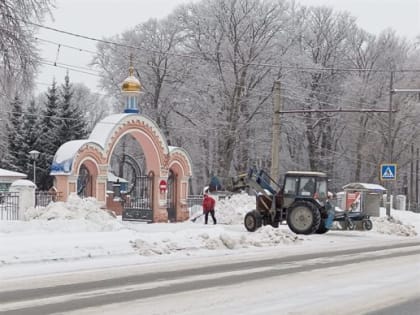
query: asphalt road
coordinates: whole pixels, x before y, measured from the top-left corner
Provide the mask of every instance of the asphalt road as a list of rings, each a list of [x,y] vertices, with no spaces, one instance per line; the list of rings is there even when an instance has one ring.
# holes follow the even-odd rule
[[[135,274],[123,277],[61,285],[50,286],[46,285],[36,288],[0,292],[0,314],[33,315],[43,315],[57,313],[62,313],[127,301],[139,300],[162,295],[166,295],[197,290],[243,283],[251,280],[269,278],[318,269],[341,266],[348,264],[362,263],[367,261],[420,254],[420,241],[402,244],[336,251],[323,253],[308,254],[240,262],[172,271],[157,272],[144,274]],[[395,307],[407,309],[418,306],[418,299]],[[391,308],[382,310],[386,313],[375,312],[369,314],[405,314],[396,309]]]
[[[398,314],[399,315],[415,315],[420,314],[420,298],[416,299],[411,299],[395,305],[378,310],[373,312],[369,312],[364,315],[394,315]]]

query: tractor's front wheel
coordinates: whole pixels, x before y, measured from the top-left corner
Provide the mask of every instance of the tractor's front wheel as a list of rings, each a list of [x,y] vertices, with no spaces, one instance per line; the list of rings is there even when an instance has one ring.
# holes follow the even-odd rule
[[[262,226],[262,219],[261,214],[256,210],[254,210],[249,212],[245,215],[244,222],[245,228],[250,232],[254,232],[259,228]]]
[[[287,214],[287,223],[289,227],[294,233],[299,234],[310,234],[315,233],[318,229],[321,223],[321,215],[319,210],[316,206],[309,202],[303,201],[297,201],[288,209]]]

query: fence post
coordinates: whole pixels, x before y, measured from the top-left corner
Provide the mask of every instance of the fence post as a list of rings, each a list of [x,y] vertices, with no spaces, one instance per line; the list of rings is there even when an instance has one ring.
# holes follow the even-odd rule
[[[19,203],[18,216],[18,220],[24,220],[24,214],[27,209],[35,206],[35,191],[36,187],[34,183],[28,180],[17,180],[10,185],[9,192],[17,192],[19,195]]]

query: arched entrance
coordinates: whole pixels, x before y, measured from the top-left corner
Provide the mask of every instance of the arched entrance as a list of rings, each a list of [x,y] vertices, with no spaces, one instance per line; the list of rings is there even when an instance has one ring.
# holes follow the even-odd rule
[[[86,166],[85,164],[82,164],[79,170],[79,172],[77,182],[77,195],[83,198],[86,197],[92,196],[92,177],[90,174],[89,170]]]
[[[177,214],[177,201],[176,203],[177,197],[177,175],[171,170],[169,170],[169,174],[167,182],[167,203],[168,221],[172,222],[176,222]]]
[[[154,122],[144,116],[136,114],[115,114],[107,117],[97,124],[87,140],[74,140],[61,145],[54,158],[51,174],[55,177],[55,189],[62,193],[64,202],[71,193],[79,193],[84,196],[92,196],[109,209],[116,210],[110,206],[119,206],[122,212],[123,208],[133,209],[131,219],[142,220],[150,222],[178,222],[188,219],[189,212],[187,204],[188,184],[192,171],[190,159],[186,151],[178,147],[168,146],[164,137]],[[113,193],[112,189],[114,182],[111,178],[126,180],[127,184],[122,190],[129,197],[124,205],[117,201],[107,204],[108,197]],[[122,161],[122,172],[118,173],[120,166],[114,166],[112,160],[115,151],[115,159]],[[160,181],[166,181],[168,185],[167,191],[160,191],[159,186]],[[118,149],[125,139],[130,139],[126,144],[126,151]],[[144,158],[139,156],[140,151],[144,153]],[[127,150],[134,147],[133,151]]]
[[[113,162],[111,159],[111,169],[118,169],[118,179],[120,179],[120,192],[122,199],[122,220],[135,220],[140,221],[153,222],[153,186],[154,174],[152,171],[147,174],[145,174],[146,167],[144,157],[142,155],[135,157],[127,153],[118,154],[114,153],[115,158]]]
[[[63,144],[57,151],[52,164],[50,174],[54,176],[54,184],[57,191],[62,192],[64,202],[71,193],[78,193],[83,196],[92,196],[111,210],[118,208],[122,213],[122,206],[121,199],[123,199],[127,218],[157,222],[178,221],[186,220],[189,214],[187,204],[188,180],[192,173],[192,164],[189,156],[186,151],[178,147],[169,146],[167,140],[155,122],[140,113],[138,102],[142,92],[142,86],[140,82],[134,75],[134,69],[132,64],[129,69],[129,76],[122,82],[121,93],[125,100],[124,113],[109,115],[96,124],[88,139],[70,141]],[[169,190],[159,189],[159,183],[167,181]],[[125,198],[121,198],[121,193],[125,194]]]

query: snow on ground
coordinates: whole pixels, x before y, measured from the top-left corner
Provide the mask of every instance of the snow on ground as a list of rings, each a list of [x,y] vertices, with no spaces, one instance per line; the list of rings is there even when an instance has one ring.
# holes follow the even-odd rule
[[[234,253],[247,253],[261,249],[275,247],[281,248],[282,252],[315,250],[313,248],[342,248],[349,245],[356,246],[363,244],[376,244],[378,240],[398,241],[404,239],[418,238],[417,234],[420,229],[420,214],[407,211],[399,211],[393,210],[391,219],[386,217],[383,209],[379,218],[372,218],[374,228],[370,231],[354,231],[332,230],[326,234],[305,236],[293,234],[285,224],[276,229],[266,225],[252,234],[247,232],[243,225],[243,219],[246,212],[255,208],[255,197],[239,194],[217,202],[216,209],[217,225],[210,224],[204,225],[202,216],[194,222],[145,224],[145,223],[124,221],[103,210],[94,198],[81,199],[73,194],[66,203],[60,202],[54,203],[44,208],[31,208],[26,213],[26,221],[0,221],[0,278],[10,277],[34,273],[43,273],[72,269],[94,268],[99,266],[128,264],[202,256],[232,255]],[[198,216],[201,212],[201,207],[195,207],[191,217]],[[57,262],[62,262],[65,267],[57,267]],[[45,263],[49,263],[48,270],[43,270]]]

